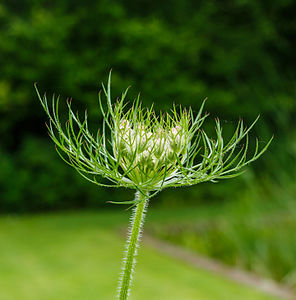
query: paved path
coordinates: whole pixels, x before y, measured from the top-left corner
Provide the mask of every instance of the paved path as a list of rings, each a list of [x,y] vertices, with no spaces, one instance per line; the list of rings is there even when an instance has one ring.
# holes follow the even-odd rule
[[[288,288],[279,284],[274,281],[268,279],[264,279],[249,272],[236,268],[230,267],[215,260],[204,257],[196,254],[196,253],[183,248],[158,239],[153,237],[146,233],[143,235],[144,243],[155,249],[160,252],[185,262],[196,268],[200,268],[215,272],[216,274],[220,274],[224,277],[228,278],[237,282],[243,284],[250,286],[256,289],[274,296],[289,300],[296,300],[296,295]]]

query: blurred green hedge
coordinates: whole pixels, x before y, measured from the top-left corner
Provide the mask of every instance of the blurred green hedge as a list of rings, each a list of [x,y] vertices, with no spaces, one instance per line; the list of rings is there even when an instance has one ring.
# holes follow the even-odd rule
[[[140,90],[144,104],[156,103],[156,109],[168,110],[173,102],[192,107],[197,110],[202,100],[208,96],[207,109],[212,115],[221,117],[222,123],[229,130],[233,128],[238,117],[242,115],[248,124],[260,113],[262,117],[253,134],[260,137],[262,145],[275,133],[275,141],[270,150],[256,166],[255,174],[270,176],[277,181],[285,180],[294,174],[290,167],[295,160],[295,115],[296,111],[295,90],[295,40],[296,26],[294,20],[295,2],[291,0],[279,1],[192,1],[173,0],[164,2],[104,0],[97,1],[43,0],[3,0],[0,5],[0,127],[1,143],[0,206],[2,210],[25,211],[100,205],[114,196],[112,192],[100,191],[84,182],[60,161],[49,141],[44,124],[45,118],[34,92],[33,83],[37,81],[41,92],[62,94],[62,98],[73,97],[73,102],[77,109],[88,109],[94,128],[100,124],[97,102],[97,93],[101,81],[106,79],[109,69],[113,67],[113,95],[117,95],[131,83],[133,87],[130,96],[131,101]],[[214,197],[216,192],[211,193],[208,185],[203,185],[204,192]],[[226,183],[225,188],[229,191],[236,187]]]

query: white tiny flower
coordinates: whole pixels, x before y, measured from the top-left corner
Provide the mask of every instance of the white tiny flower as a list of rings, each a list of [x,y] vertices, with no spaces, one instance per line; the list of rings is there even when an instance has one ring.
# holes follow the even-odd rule
[[[146,160],[148,160],[150,156],[150,155],[149,151],[146,150],[142,152],[142,157]]]
[[[162,136],[161,138],[157,137],[153,140],[153,152],[154,152],[156,157],[160,158],[163,155],[165,146],[165,140]]]
[[[185,134],[183,131],[181,126],[179,124],[171,129],[171,147],[177,152],[181,151],[181,150],[185,145],[186,143]]]
[[[130,128],[130,124],[129,120],[122,119],[120,122],[119,127],[120,130],[125,130]]]
[[[175,137],[178,135],[180,135],[182,128],[180,125],[176,125],[178,126],[172,128],[171,131],[172,135]]]
[[[146,133],[147,139],[150,139],[151,135],[152,137],[152,133],[153,132],[149,131]]]

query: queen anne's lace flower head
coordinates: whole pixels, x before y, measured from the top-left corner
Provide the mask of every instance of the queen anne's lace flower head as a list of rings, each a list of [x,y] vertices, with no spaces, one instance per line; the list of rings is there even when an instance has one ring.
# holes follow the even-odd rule
[[[107,88],[103,85],[103,91],[107,99],[107,108],[105,109],[100,97],[100,106],[103,116],[103,123],[100,131],[94,136],[89,132],[87,114],[82,121],[72,110],[70,101],[67,102],[69,111],[69,119],[64,126],[60,122],[58,114],[59,98],[53,99],[51,109],[45,95],[42,99],[36,88],[42,106],[50,118],[49,131],[50,135],[57,147],[59,154],[85,178],[96,184],[106,186],[122,186],[136,189],[142,192],[149,191],[159,192],[162,188],[192,185],[202,182],[209,181],[214,182],[219,179],[234,177],[241,173],[243,167],[255,160],[267,149],[271,140],[259,152],[258,141],[256,141],[255,153],[247,160],[248,140],[248,134],[256,122],[258,117],[249,128],[244,127],[242,119],[239,121],[232,137],[226,142],[224,141],[219,120],[216,118],[216,138],[210,139],[201,127],[208,114],[203,114],[204,100],[198,113],[194,115],[191,109],[177,109],[174,105],[171,113],[157,115],[152,108],[144,110],[138,100],[133,103],[130,109],[126,110],[125,98],[127,94],[127,89],[114,105],[111,100],[111,75],[110,73]],[[98,182],[98,176],[108,179],[112,184]],[[245,139],[244,147],[238,145]]]
[[[183,161],[186,156],[186,144],[190,143],[191,136],[184,131],[182,133],[182,122],[187,122],[190,120],[184,111],[182,120],[172,120],[175,127],[167,128],[153,116],[147,115],[145,124],[136,119],[134,122],[130,122],[127,118],[116,120],[114,127],[116,132],[113,142],[113,148],[114,154],[119,161],[120,165],[125,173],[128,169],[133,168],[127,175],[131,180],[140,184],[151,181],[153,177],[155,185],[160,184],[163,179],[163,171],[166,170],[166,177],[176,171],[177,160]],[[153,122],[150,118],[155,118]]]

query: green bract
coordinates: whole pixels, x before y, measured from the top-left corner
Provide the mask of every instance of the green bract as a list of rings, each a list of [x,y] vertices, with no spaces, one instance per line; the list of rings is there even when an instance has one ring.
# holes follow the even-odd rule
[[[233,135],[228,142],[224,142],[220,122],[216,118],[216,139],[210,139],[201,127],[207,115],[202,113],[205,100],[196,116],[189,110],[173,107],[170,113],[156,115],[152,107],[148,109],[143,109],[138,98],[128,110],[124,101],[128,88],[113,105],[111,99],[111,71],[106,89],[103,84],[103,91],[107,99],[105,110],[99,93],[99,103],[103,118],[101,130],[96,135],[90,134],[86,112],[82,121],[77,114],[73,113],[70,100],[67,102],[68,108],[68,121],[62,126],[59,117],[59,98],[53,98],[50,107],[46,97],[41,97],[36,87],[37,94],[45,111],[50,119],[48,127],[50,135],[61,157],[84,177],[94,183],[103,186],[125,187],[137,189],[135,200],[116,203],[132,204],[135,208],[131,223],[125,256],[123,262],[123,270],[120,280],[118,299],[123,300],[128,300],[139,240],[142,231],[145,213],[150,198],[164,188],[192,185],[207,181],[214,181],[239,175],[243,167],[255,160],[267,149],[272,139],[259,152],[257,139],[254,155],[247,159],[248,143],[248,134],[258,119],[253,122],[249,128],[244,127],[242,119],[240,120]],[[98,176],[108,179],[111,183],[107,184],[98,181]],[[237,147],[244,140],[244,147]]]
[[[111,95],[111,74],[110,72],[107,88],[103,87],[103,91],[107,99],[107,109],[104,109],[100,94],[100,106],[103,116],[101,130],[95,136],[88,130],[88,122],[86,112],[82,121],[72,110],[70,101],[67,102],[69,114],[67,123],[63,126],[59,119],[59,98],[53,98],[50,107],[46,96],[41,97],[37,89],[38,96],[45,111],[50,118],[49,129],[50,136],[56,145],[60,156],[83,176],[97,185],[134,188],[140,191],[153,191],[150,197],[164,188],[192,185],[207,181],[214,181],[239,175],[242,168],[259,157],[268,147],[271,140],[259,152],[257,139],[254,155],[247,159],[248,141],[248,133],[256,122],[258,117],[249,128],[244,127],[243,120],[239,121],[236,129],[231,139],[225,143],[222,134],[222,130],[219,120],[216,118],[216,139],[210,139],[201,127],[207,115],[201,115],[205,102],[204,100],[198,113],[195,117],[191,109],[177,109],[174,105],[171,113],[156,115],[152,107],[148,109],[144,109],[137,99],[127,111],[124,101],[128,90],[125,91],[115,104],[112,104]],[[114,184],[107,184],[98,182],[98,176],[106,178]],[[246,140],[244,146],[237,148],[242,139]]]

